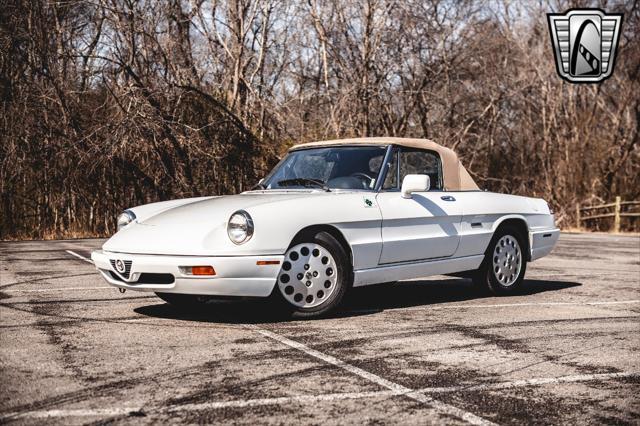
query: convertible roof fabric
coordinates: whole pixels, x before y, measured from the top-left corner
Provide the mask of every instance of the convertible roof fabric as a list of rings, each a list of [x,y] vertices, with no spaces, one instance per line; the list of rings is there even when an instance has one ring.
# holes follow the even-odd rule
[[[457,155],[453,150],[426,139],[397,138],[393,137],[372,137],[368,138],[359,138],[332,140],[315,142],[300,144],[293,146],[290,151],[309,148],[348,145],[395,145],[434,151],[439,154],[442,162],[444,182],[444,189],[450,191],[480,190],[473,179],[461,163]]]

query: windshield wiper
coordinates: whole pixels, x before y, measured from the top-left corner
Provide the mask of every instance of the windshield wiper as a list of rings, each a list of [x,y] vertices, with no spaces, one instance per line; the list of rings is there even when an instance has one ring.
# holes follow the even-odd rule
[[[267,189],[266,186],[261,183],[258,183],[252,187],[251,190],[263,190]]]
[[[297,185],[307,187],[318,187],[322,188],[325,192],[330,192],[330,190],[323,181],[317,179],[305,178],[295,178],[291,179],[287,179],[276,182],[278,186],[293,186]]]

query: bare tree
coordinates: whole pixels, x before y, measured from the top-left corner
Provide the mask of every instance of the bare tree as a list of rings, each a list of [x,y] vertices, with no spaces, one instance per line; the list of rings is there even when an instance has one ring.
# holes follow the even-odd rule
[[[6,1],[0,11],[0,87],[3,113],[0,122],[0,230],[2,238],[104,235],[114,230],[114,217],[125,207],[168,198],[237,192],[252,186],[292,143],[334,137],[383,135],[431,138],[458,151],[482,188],[545,197],[555,209],[561,226],[570,225],[576,203],[609,200],[617,195],[636,200],[640,194],[640,14],[637,2],[607,1],[606,10],[625,13],[614,76],[599,85],[571,85],[557,77],[544,13],[571,7],[563,1],[541,2],[414,0],[294,1],[284,0],[109,0],[52,2],[39,0],[30,3]],[[638,221],[627,225],[638,230]]]

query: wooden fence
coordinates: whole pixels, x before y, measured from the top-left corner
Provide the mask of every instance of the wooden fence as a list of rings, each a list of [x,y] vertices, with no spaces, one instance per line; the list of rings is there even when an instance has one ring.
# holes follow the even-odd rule
[[[582,223],[591,220],[605,218],[613,218],[613,225],[611,229],[614,232],[620,232],[621,224],[621,218],[626,217],[634,218],[635,217],[640,217],[640,212],[635,212],[623,211],[623,209],[627,209],[632,206],[640,206],[640,201],[621,201],[621,197],[617,196],[615,202],[611,203],[593,206],[581,207],[579,203],[576,206],[576,223],[578,228],[582,228]],[[585,212],[589,212],[589,215],[585,216]],[[607,211],[613,208],[613,212]],[[604,209],[605,213],[599,213]]]

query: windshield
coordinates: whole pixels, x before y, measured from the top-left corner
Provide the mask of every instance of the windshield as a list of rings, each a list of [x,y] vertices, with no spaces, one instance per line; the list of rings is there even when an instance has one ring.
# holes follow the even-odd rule
[[[292,188],[308,188],[313,187],[329,189],[346,189],[369,190],[374,189],[386,150],[385,146],[363,147],[332,147],[307,149],[290,152],[274,169],[261,184],[267,189]]]

